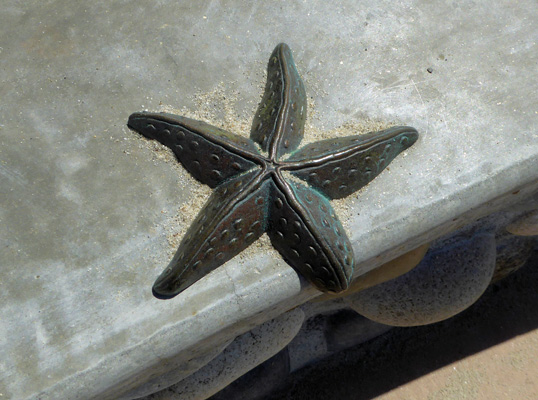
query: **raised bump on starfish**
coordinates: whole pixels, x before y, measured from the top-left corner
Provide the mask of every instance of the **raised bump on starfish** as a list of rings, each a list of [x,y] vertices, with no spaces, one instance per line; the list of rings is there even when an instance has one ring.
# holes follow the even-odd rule
[[[418,132],[412,127],[394,127],[377,133],[320,141],[296,150],[302,138],[306,113],[306,98],[303,83],[295,67],[289,48],[284,44],[279,44],[271,56],[268,67],[268,80],[263,98],[253,122],[250,140],[199,121],[164,113],[135,113],[130,116],[128,126],[145,136],[159,141],[172,149],[183,166],[201,182],[216,188],[209,200],[187,232],[169,266],[159,277],[152,288],[155,296],[161,298],[173,297],[213,270],[245,249],[266,230],[273,245],[288,263],[321,291],[340,292],[347,288],[352,278],[354,262],[352,246],[328,199],[345,197],[365,185],[384,169],[396,155],[413,144],[418,138]],[[286,180],[284,170],[307,182],[312,186]],[[253,142],[258,142],[267,155],[260,154]],[[291,153],[287,160],[280,160],[287,153]]]

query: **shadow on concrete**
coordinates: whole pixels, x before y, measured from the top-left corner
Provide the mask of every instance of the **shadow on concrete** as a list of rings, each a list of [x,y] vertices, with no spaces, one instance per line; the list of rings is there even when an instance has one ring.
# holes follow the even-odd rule
[[[254,399],[245,392],[256,393],[254,398],[271,400],[338,399],[369,400],[442,367],[515,337],[538,328],[538,254],[536,250],[526,266],[489,288],[477,303],[458,315],[445,321],[431,325],[411,328],[396,328],[374,339],[336,354],[314,365],[302,369],[290,375],[277,374],[280,381],[279,390],[266,394],[275,384],[274,374],[264,374],[264,364],[247,374],[250,385],[258,386],[258,390],[233,390],[231,386],[214,397],[226,391],[231,400]],[[280,353],[273,358],[282,357]],[[259,386],[266,387],[262,391]]]

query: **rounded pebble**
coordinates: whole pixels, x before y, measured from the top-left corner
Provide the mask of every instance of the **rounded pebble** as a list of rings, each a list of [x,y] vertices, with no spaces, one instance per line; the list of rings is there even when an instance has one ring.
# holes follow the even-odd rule
[[[531,256],[534,248],[537,243],[537,238],[517,236],[507,233],[504,235],[499,236],[496,240],[497,248],[496,267],[492,278],[492,282],[498,281],[516,271],[524,265]]]
[[[513,222],[507,226],[506,230],[511,233],[515,235],[524,236],[531,236],[538,235],[538,209],[528,214],[524,215],[524,216],[517,219]]]
[[[298,333],[304,320],[304,314],[301,309],[296,308],[239,336],[219,355],[197,371],[174,385],[151,396],[153,400],[186,399],[205,399],[213,395],[241,376],[277,353],[286,346]],[[155,388],[158,383],[165,387],[161,378],[156,378],[146,390]],[[169,385],[170,380],[182,371],[173,371],[166,376]]]
[[[399,277],[350,296],[345,299],[348,304],[359,313],[377,322],[394,326],[413,326],[430,324],[449,318],[470,306],[480,297],[490,283],[495,267],[496,244],[493,234],[481,234],[469,239],[465,239],[435,251],[429,252],[420,264],[409,272]]]

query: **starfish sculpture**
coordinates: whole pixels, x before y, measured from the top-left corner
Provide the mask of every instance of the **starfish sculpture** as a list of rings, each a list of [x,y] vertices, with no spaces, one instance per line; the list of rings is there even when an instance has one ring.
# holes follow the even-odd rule
[[[134,113],[129,117],[128,126],[146,137],[154,139],[171,148],[180,162],[199,181],[216,189],[187,232],[170,264],[158,278],[153,287],[153,294],[160,299],[173,297],[245,249],[266,231],[272,244],[289,264],[320,290],[330,292],[341,292],[348,287],[353,274],[354,260],[352,245],[328,200],[348,196],[372,180],[403,150],[411,146],[418,137],[417,131],[410,127],[394,127],[383,131],[354,136],[331,139],[309,144],[297,150],[302,137],[306,114],[306,97],[303,83],[296,69],[289,47],[282,43],[277,46],[270,57],[265,93],[254,118],[249,139],[234,134],[200,121],[165,113]],[[261,147],[261,153],[255,143]]]

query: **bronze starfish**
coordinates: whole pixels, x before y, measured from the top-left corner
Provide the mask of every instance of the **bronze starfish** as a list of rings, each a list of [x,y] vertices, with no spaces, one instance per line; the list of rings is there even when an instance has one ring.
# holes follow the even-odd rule
[[[340,292],[347,288],[353,273],[354,259],[352,245],[328,200],[348,196],[372,180],[403,150],[411,146],[418,137],[417,131],[410,127],[394,127],[383,131],[354,136],[331,139],[309,144],[296,151],[302,138],[306,114],[306,98],[304,86],[295,66],[289,47],[282,43],[275,48],[269,61],[267,82],[264,95],[254,118],[249,139],[234,134],[200,121],[165,113],[134,113],[129,117],[128,126],[146,137],[154,139],[171,148],[180,162],[197,179],[215,189],[209,200],[192,224],[169,265],[154,283],[153,292],[157,298],[169,298],[173,297],[245,249],[266,231],[272,244],[289,264],[321,291]],[[261,147],[261,153],[255,143]]]

